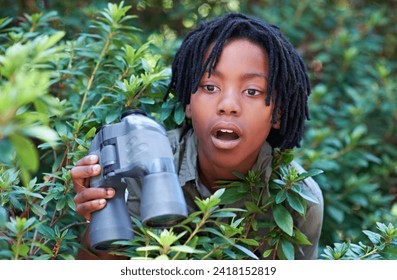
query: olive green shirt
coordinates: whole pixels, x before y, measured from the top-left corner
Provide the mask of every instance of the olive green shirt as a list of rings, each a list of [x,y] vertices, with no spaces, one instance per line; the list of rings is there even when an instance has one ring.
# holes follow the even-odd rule
[[[174,162],[187,204],[189,214],[198,210],[197,206],[194,202],[196,198],[204,199],[212,195],[207,187],[200,182],[197,165],[197,147],[198,139],[192,129],[179,128],[178,129],[167,131],[174,157]],[[320,202],[316,204],[307,200],[307,210],[305,218],[294,212],[293,217],[295,225],[306,235],[312,244],[308,245],[302,246],[302,250],[296,253],[295,259],[316,259],[323,218],[323,197],[320,189],[317,183],[311,178],[307,178],[301,186],[308,191]],[[257,160],[251,169],[254,171],[263,171],[263,181],[267,183],[272,172],[272,148],[266,141],[262,147]],[[130,179],[128,181],[128,196],[127,203],[131,215],[140,219],[140,207],[141,183],[139,179]],[[226,206],[231,207],[244,208],[244,201],[240,201],[231,205]],[[305,172],[303,168],[295,162],[291,163],[300,173]],[[272,212],[267,217],[261,219],[272,219]],[[265,234],[263,231],[256,234]],[[260,251],[262,252],[266,249],[265,247]]]

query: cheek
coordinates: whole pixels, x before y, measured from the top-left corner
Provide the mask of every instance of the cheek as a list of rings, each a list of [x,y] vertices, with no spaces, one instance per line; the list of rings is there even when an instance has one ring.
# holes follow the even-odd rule
[[[260,118],[252,118],[249,126],[249,130],[252,138],[257,140],[259,142],[263,142],[267,137],[272,127],[271,120],[271,113],[265,115]]]

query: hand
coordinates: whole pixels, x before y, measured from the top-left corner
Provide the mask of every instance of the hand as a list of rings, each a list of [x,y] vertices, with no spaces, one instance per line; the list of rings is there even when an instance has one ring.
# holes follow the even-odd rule
[[[74,199],[76,206],[76,211],[79,215],[83,217],[88,221],[91,219],[91,213],[101,209],[106,205],[106,199],[112,198],[115,194],[115,190],[112,188],[89,188],[89,178],[100,174],[101,170],[101,167],[98,163],[98,156],[94,155],[89,155],[79,160],[76,164],[76,166],[71,169],[71,178],[74,185],[74,189],[76,192]]]

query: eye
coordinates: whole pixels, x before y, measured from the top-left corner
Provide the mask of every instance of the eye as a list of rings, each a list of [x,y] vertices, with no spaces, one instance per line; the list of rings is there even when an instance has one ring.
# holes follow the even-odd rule
[[[213,85],[208,84],[206,85],[200,85],[200,89],[201,87],[203,91],[209,93],[214,93],[218,91],[219,91],[219,87],[218,89],[217,87]]]
[[[204,86],[205,90],[206,90],[210,92],[216,91],[215,90],[215,86],[211,85],[206,85]]]
[[[254,89],[248,89],[243,91],[246,95],[251,96],[256,96],[262,94],[262,91]]]

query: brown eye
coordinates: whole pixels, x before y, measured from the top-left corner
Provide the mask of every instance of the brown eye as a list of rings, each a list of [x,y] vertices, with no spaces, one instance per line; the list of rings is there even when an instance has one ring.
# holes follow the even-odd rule
[[[207,85],[203,87],[208,91],[211,92],[215,91],[215,86],[211,85]]]
[[[220,91],[220,89],[214,85],[206,84],[208,85],[200,85],[200,88],[204,91],[202,92],[211,93],[215,93]]]
[[[244,91],[248,96],[255,96],[261,94],[262,92],[258,90],[254,89],[248,89]]]

